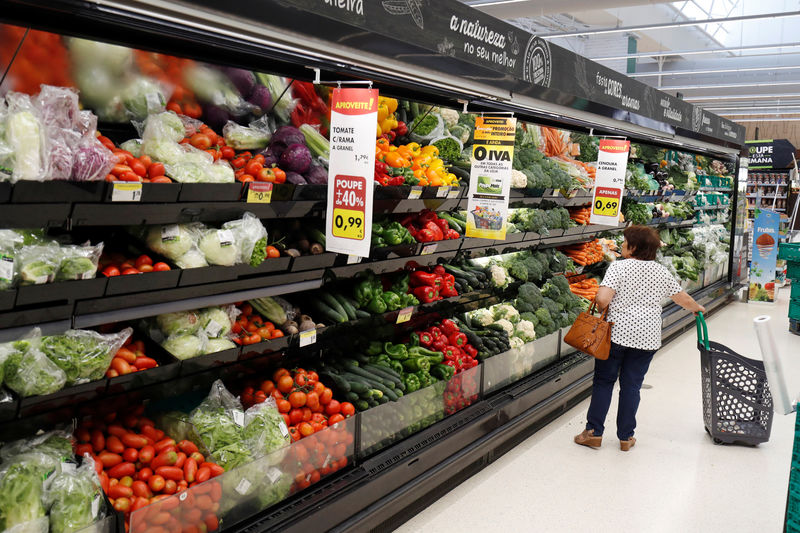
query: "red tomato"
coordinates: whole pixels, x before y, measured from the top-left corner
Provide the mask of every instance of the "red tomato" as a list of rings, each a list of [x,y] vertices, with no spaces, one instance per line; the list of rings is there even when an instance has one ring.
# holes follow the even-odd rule
[[[165,175],[165,166],[161,163],[156,162],[151,165],[148,170],[148,176],[152,179],[161,176]]]
[[[151,476],[148,481],[148,487],[155,492],[161,492],[164,488],[165,483],[165,479],[160,475],[155,474]]]
[[[301,409],[293,409],[289,412],[290,424],[288,425],[295,426],[301,422],[303,418],[303,413]]]
[[[232,160],[235,156],[235,150],[229,146],[225,146],[221,148],[222,158],[223,158],[227,160]]]
[[[307,422],[301,422],[297,427],[298,430],[303,437],[311,436],[315,431],[311,424]]]
[[[325,387],[323,391],[320,395],[320,403],[324,405],[328,405],[332,400],[332,390],[329,388]]]
[[[335,414],[328,417],[328,424],[329,426],[333,426],[335,424],[344,420],[344,417],[340,414]]]
[[[304,392],[298,390],[293,392],[289,395],[288,399],[294,409],[299,409],[306,405],[307,401],[308,401],[307,396]]]
[[[319,395],[315,392],[309,392],[307,395],[306,404],[310,409],[314,410],[320,406]]]
[[[111,277],[118,276],[120,275],[120,270],[115,266],[112,265],[107,267],[101,272],[107,277]]]
[[[208,135],[201,133],[196,133],[190,137],[190,144],[196,148],[201,150],[205,150],[209,149],[212,145],[211,140]]]
[[[243,157],[240,156],[235,158],[231,161],[232,166],[236,169],[240,169],[244,168],[247,164],[247,160]]]
[[[152,272],[154,269],[152,265],[146,264],[144,264],[140,266],[142,267],[137,267],[140,272],[145,273]]]
[[[138,450],[134,448],[127,448],[123,453],[123,457],[125,461],[132,462],[137,462],[139,455]]]
[[[280,413],[289,413],[291,409],[291,404],[288,400],[280,399],[282,400],[277,400],[276,404],[278,409]]]
[[[141,272],[137,269],[133,267],[129,267],[131,268],[127,268],[121,272],[123,276],[124,275],[140,274],[143,272]]]
[[[263,165],[257,161],[251,160],[245,167],[245,173],[256,177],[262,169]]]
[[[152,259],[147,255],[143,254],[136,259],[135,264],[134,262],[135,267],[139,268],[143,265],[152,265],[153,263]]]
[[[336,400],[332,400],[326,405],[325,410],[326,414],[333,415],[339,413],[341,409],[341,404]]]
[[[347,417],[351,416],[355,414],[355,409],[352,403],[348,402],[342,402],[341,404],[341,408],[340,410],[341,414]]]
[[[127,171],[122,174],[118,176],[119,180],[129,182],[137,182],[141,181],[141,177],[132,171]]]
[[[140,161],[135,159],[131,162],[130,167],[134,173],[139,176],[143,177],[147,174],[147,170],[144,164]]]
[[[170,266],[163,262],[158,262],[153,265],[153,270],[158,272],[167,271],[171,270]]]

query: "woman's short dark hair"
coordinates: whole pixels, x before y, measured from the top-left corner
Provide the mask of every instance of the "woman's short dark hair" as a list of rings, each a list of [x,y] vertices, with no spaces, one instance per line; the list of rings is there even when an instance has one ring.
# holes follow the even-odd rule
[[[651,227],[639,225],[633,225],[626,228],[623,233],[627,242],[633,258],[641,260],[655,260],[657,252],[661,245],[661,240],[658,232]]]

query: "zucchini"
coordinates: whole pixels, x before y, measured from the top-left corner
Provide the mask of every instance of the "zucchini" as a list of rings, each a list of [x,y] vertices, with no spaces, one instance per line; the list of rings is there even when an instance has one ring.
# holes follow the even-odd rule
[[[327,379],[334,384],[337,389],[344,393],[350,392],[351,386],[349,382],[341,376],[332,372],[320,372],[319,375]]]
[[[369,410],[370,406],[368,402],[364,400],[359,400],[355,402],[353,402],[355,408],[359,411],[364,411]]]
[[[394,371],[389,368],[383,367],[383,368],[370,364],[366,364],[363,368],[368,371],[380,377],[393,381],[396,385],[402,382],[401,378]]]
[[[319,291],[319,295],[325,303],[338,313],[343,316],[347,317],[348,316],[346,311],[339,301],[330,293],[327,291],[323,290]]]
[[[276,327],[284,324],[287,320],[286,311],[275,300],[269,297],[260,298],[251,300],[248,302],[267,320],[274,323]]]

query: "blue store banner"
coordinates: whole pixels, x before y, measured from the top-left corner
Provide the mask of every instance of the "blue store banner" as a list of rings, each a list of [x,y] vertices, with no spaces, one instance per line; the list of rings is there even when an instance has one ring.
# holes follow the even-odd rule
[[[766,209],[756,209],[753,230],[753,246],[750,273],[749,297],[750,301],[775,302],[775,283],[780,221],[779,213]]]

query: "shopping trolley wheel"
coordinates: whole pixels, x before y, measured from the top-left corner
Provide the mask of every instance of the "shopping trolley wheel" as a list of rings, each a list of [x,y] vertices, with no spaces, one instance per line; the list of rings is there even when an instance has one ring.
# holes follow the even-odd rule
[[[714,436],[713,441],[715,445],[721,445],[725,443],[720,439],[715,437]]]

